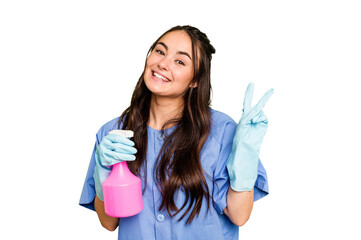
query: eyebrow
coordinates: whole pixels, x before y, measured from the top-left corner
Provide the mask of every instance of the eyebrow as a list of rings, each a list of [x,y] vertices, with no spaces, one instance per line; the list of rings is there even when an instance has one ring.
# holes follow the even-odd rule
[[[177,51],[177,55],[178,54],[186,55],[189,59],[193,60],[192,59],[188,53],[183,51]],[[163,46],[166,50],[168,50],[168,46],[163,42],[159,42],[156,44],[159,44]]]

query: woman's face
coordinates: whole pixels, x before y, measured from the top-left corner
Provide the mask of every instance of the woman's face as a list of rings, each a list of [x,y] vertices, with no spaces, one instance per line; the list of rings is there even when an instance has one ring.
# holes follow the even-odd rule
[[[173,31],[168,33],[159,40],[147,59],[144,77],[144,80],[147,87],[152,93],[158,96],[177,98],[182,97],[183,95],[190,86],[193,76],[192,46],[191,39],[187,33],[183,31]]]

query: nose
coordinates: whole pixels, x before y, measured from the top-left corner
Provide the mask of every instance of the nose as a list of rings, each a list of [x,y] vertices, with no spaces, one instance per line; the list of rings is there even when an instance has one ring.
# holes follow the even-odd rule
[[[164,57],[160,62],[159,60],[158,67],[162,70],[169,70],[169,66],[170,62],[169,62],[170,60],[166,57]]]

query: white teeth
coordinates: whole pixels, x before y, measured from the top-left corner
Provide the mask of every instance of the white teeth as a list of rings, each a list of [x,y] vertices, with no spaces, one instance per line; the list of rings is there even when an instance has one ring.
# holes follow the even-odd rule
[[[161,75],[156,73],[157,72],[153,72],[153,75],[158,78],[164,81],[170,82],[168,81],[171,81]]]

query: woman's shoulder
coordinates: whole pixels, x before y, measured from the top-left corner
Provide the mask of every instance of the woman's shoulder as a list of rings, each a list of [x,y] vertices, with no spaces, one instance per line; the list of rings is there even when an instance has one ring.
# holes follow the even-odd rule
[[[236,124],[234,120],[231,117],[224,113],[217,110],[211,108],[210,110],[211,114],[212,122],[217,123],[221,123],[226,122],[226,123],[230,122]]]
[[[224,113],[213,109],[210,110],[211,114],[211,130],[210,135],[216,138],[218,142],[222,142],[221,141],[224,135],[224,132],[227,131],[235,132],[237,125],[236,123],[231,117]]]

